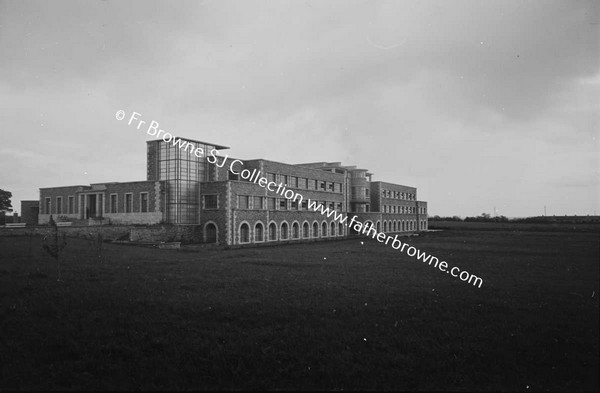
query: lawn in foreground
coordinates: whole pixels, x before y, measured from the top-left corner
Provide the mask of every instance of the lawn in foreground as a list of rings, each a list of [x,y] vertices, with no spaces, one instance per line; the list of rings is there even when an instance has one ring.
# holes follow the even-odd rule
[[[102,261],[85,240],[68,238],[62,269],[62,282],[57,282],[56,263],[42,250],[40,238],[0,238],[0,388],[159,389],[289,389],[510,390],[589,390],[598,386],[598,234],[580,233],[485,231],[448,231],[407,239],[409,243],[484,279],[481,290],[379,243],[363,239],[234,250],[157,250],[106,244]]]

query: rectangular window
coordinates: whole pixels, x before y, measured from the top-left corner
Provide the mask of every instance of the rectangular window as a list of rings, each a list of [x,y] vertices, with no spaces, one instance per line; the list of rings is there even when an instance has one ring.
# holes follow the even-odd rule
[[[285,199],[280,199],[279,202],[279,210],[287,210],[287,200]]]
[[[117,203],[118,201],[118,195],[116,194],[111,194],[110,197],[110,204],[109,209],[110,207],[110,213],[117,213],[118,211]]]
[[[268,207],[267,205],[268,210],[275,210],[276,208],[276,198],[269,198],[267,199],[268,203]]]
[[[125,211],[126,213],[130,213],[133,212],[133,208],[132,203],[133,202],[132,193],[126,193],[125,196]]]
[[[140,211],[143,212],[148,212],[148,193],[146,192],[142,192],[144,193],[140,193]]]
[[[62,214],[62,197],[57,197],[56,200],[56,214]]]
[[[73,196],[69,196],[68,199],[68,214],[73,214],[74,212],[74,198]]]
[[[203,195],[203,209],[207,210],[212,209],[218,209],[218,196],[216,195]]]
[[[281,183],[286,186],[288,186],[288,176],[286,175],[280,175]]]
[[[308,202],[306,201],[302,201],[301,208],[301,210],[307,210],[308,208]]]
[[[335,188],[334,183],[330,182],[328,182],[328,190],[333,192]]]
[[[45,214],[51,214],[51,198],[47,197],[45,199],[45,206],[44,208]]]
[[[330,211],[331,211],[335,210],[335,206],[334,202],[330,202],[328,208],[329,206]]]
[[[295,201],[290,201],[290,209],[292,210],[296,210],[298,209],[298,205],[297,201],[293,200]]]
[[[298,188],[298,178],[294,176],[291,176],[290,179],[290,187]]]
[[[300,187],[298,188],[306,189],[307,187],[307,178],[300,178],[298,179],[299,183],[298,186]]]
[[[241,209],[248,209],[249,207],[249,196],[244,195],[240,195],[239,197],[238,195],[238,208]]]
[[[341,193],[342,191],[341,183],[335,183],[335,192]]]
[[[342,203],[336,203],[336,210],[341,212],[342,210]]]
[[[309,190],[315,190],[315,180],[311,179],[307,179],[308,189]]]
[[[326,182],[322,181],[321,183],[320,181],[320,188],[318,189],[325,191],[326,189]]]
[[[263,197],[257,196],[256,195],[253,199],[253,209],[262,210],[263,208]]]
[[[274,173],[267,173],[267,180],[269,181],[276,182],[276,174]]]

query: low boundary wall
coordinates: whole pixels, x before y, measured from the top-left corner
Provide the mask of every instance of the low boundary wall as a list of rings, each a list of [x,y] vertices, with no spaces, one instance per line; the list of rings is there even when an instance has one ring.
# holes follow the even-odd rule
[[[58,228],[59,234],[64,234],[68,237],[88,238],[91,236],[96,237],[100,232],[105,240],[110,240],[127,239],[129,235],[130,227],[126,226],[62,226]],[[23,236],[45,236],[51,234],[53,230],[53,228],[49,226],[31,226],[33,227],[15,228],[0,228],[0,237]]]
[[[185,244],[198,243],[202,243],[202,229],[200,225],[167,225],[149,226],[103,225],[101,226],[62,226],[58,227],[59,234],[66,234],[67,237],[90,238],[102,234],[104,240],[127,240],[135,242],[180,242]],[[33,226],[35,227],[4,228],[0,228],[0,237],[21,236],[45,236],[51,233],[53,229],[49,226]]]
[[[202,243],[203,239],[202,232],[202,227],[199,225],[176,225],[172,226],[160,225],[159,226],[147,227],[132,227],[130,231],[129,240],[137,242],[139,241],[148,242],[158,242],[162,241],[167,242],[180,242],[185,244],[198,243]]]

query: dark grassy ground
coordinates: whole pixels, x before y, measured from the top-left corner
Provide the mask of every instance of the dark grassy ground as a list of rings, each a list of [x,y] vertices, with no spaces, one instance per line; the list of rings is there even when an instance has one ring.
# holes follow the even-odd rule
[[[42,251],[40,238],[0,238],[0,389],[341,389],[571,391],[598,389],[599,267],[599,234],[589,233],[482,231],[434,232],[408,242],[485,279],[480,290],[377,242],[358,240],[237,250],[158,250],[106,244],[102,262],[85,240],[70,239],[64,254],[63,282],[57,282],[56,263]]]

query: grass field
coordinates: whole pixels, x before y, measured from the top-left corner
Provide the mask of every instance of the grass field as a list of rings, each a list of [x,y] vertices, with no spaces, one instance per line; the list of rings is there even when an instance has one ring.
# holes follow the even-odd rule
[[[432,233],[408,239],[409,243],[484,279],[481,290],[375,241],[359,240],[232,250],[206,249],[159,250],[107,244],[101,259],[84,239],[68,239],[62,265],[62,281],[57,282],[56,262],[42,250],[40,238],[0,238],[0,389],[341,389],[567,391],[598,389],[599,269],[599,234],[591,233],[456,230]]]

